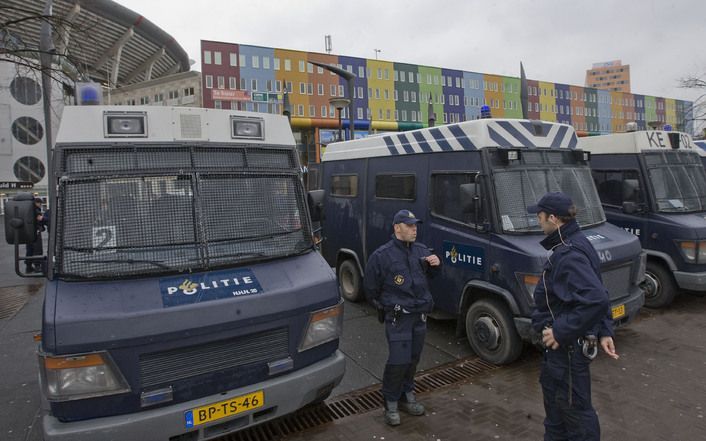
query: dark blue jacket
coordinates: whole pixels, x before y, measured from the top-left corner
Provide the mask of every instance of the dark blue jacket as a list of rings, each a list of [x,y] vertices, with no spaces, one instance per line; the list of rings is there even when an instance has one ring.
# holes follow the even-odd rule
[[[369,301],[380,304],[388,311],[398,304],[409,312],[430,312],[434,306],[427,279],[427,272],[434,273],[437,267],[433,270],[429,270],[427,263],[422,263],[422,259],[431,254],[427,247],[417,242],[409,243],[401,241],[393,236],[391,240],[376,250],[370,257],[366,265],[364,283],[366,294]]]
[[[541,332],[546,325],[552,325],[554,337],[564,349],[575,342],[577,338],[590,334],[600,337],[613,335],[609,296],[602,282],[600,272],[600,261],[596,252],[575,221],[571,221],[561,227],[561,239],[558,230],[547,236],[541,243],[547,250],[553,251],[544,267],[544,272],[534,292],[535,309],[532,314],[532,327],[537,332]]]

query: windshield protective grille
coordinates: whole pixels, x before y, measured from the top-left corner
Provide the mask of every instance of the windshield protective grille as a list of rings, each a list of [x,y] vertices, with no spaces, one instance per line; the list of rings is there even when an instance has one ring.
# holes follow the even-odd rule
[[[701,163],[700,158],[697,154],[680,151],[666,152],[650,153],[645,155],[645,162],[647,166],[650,184],[654,193],[658,209],[662,212],[693,212],[706,211],[706,174]]]
[[[527,213],[527,207],[534,204],[547,192],[561,191],[570,196],[577,208],[577,222],[582,226],[594,225],[605,221],[605,216],[588,167],[567,167],[563,168],[495,170],[493,175],[497,196],[499,212],[503,230],[507,232],[537,232],[541,231],[537,221],[536,215]]]
[[[132,175],[89,176],[81,169],[73,175],[66,174],[60,179],[57,224],[56,271],[60,276],[80,278],[113,278],[146,274],[204,270],[242,262],[266,259],[299,253],[311,248],[311,234],[305,212],[303,188],[296,167],[284,167],[297,161],[293,151],[262,148],[253,152],[217,149],[192,149],[188,163],[197,165],[159,173],[130,171]],[[75,160],[64,152],[65,164],[89,163],[90,158],[85,151],[78,151],[79,160]],[[91,160],[91,164],[106,164],[113,160],[101,150],[98,160]],[[121,156],[125,151],[111,150],[116,157],[110,167],[126,163]],[[220,160],[207,172],[209,153]],[[258,165],[237,170],[238,162],[242,167],[249,161]],[[161,150],[163,156],[174,155],[174,150]]]

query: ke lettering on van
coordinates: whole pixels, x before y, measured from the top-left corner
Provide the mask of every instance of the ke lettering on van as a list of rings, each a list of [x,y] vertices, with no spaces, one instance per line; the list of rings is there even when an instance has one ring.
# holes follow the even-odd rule
[[[46,280],[39,363],[43,400],[42,424],[44,440],[196,439],[229,433],[288,413],[326,398],[344,375],[344,358],[338,348],[344,314],[334,275],[314,245],[311,222],[317,217],[308,210],[298,151],[286,117],[235,111],[153,106],[66,106],[61,120],[48,183],[58,189],[48,202],[53,214],[47,256],[31,258],[43,264]],[[32,195],[20,194],[6,203],[6,239],[18,247],[32,238],[34,204]]]
[[[336,267],[342,296],[353,302],[362,298],[361,275],[370,254],[391,237],[393,213],[403,208],[411,210],[424,222],[417,239],[434,250],[443,260],[441,275],[429,281],[435,305],[431,318],[458,320],[458,330],[464,330],[473,349],[480,357],[495,363],[509,363],[520,355],[523,340],[530,340],[533,293],[548,253],[540,244],[543,234],[536,217],[527,213],[527,206],[535,203],[546,191],[564,191],[572,197],[579,209],[578,222],[602,258],[602,275],[609,291],[615,322],[621,326],[633,318],[643,303],[644,257],[637,238],[621,229],[607,223],[588,166],[588,153],[576,149],[578,139],[570,125],[539,121],[500,119],[482,119],[329,144],[311,182],[324,202],[323,234],[328,238],[322,245],[322,251],[329,264]]]
[[[687,133],[655,130],[636,130],[636,124],[630,124],[632,132],[581,138],[578,143],[582,149],[591,152],[591,169],[608,221],[636,235],[648,257],[646,265],[645,304],[651,307],[666,307],[671,303],[679,290],[706,292],[706,176],[703,165],[706,161],[706,151],[695,143]]]

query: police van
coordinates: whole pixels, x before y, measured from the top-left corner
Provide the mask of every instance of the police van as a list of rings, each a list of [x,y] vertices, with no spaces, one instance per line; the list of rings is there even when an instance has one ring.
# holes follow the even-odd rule
[[[342,304],[333,271],[315,248],[297,148],[286,118],[274,115],[193,108],[88,106],[65,108],[54,151],[51,185],[56,186],[46,267],[46,280],[39,363],[44,404],[43,427],[46,440],[196,440],[209,439],[278,417],[327,397],[344,375],[344,357],[338,349],[342,323]],[[8,201],[8,227],[20,243],[33,219],[22,218],[27,200]]]
[[[583,138],[579,142],[579,146],[586,151],[590,151],[592,172],[608,221],[636,235],[647,253],[645,305],[652,307],[664,307],[671,303],[678,289],[706,292],[706,176],[702,163],[706,152],[694,145],[689,135],[684,133],[649,130]]]
[[[643,304],[644,255],[636,238],[623,230],[607,223],[588,168],[588,154],[577,149],[577,136],[569,125],[526,120],[482,119],[372,138],[329,144],[322,160],[320,173],[321,189],[326,192],[324,212],[322,252],[329,263],[336,267],[342,296],[351,301],[363,297],[361,277],[369,255],[392,236],[392,217],[399,209],[408,209],[424,221],[417,238],[442,259],[441,275],[429,280],[436,310],[431,317],[457,319],[459,334],[465,333],[474,351],[486,360],[496,363],[509,363],[520,355],[523,339],[530,340],[534,289],[549,254],[539,243],[543,236],[535,215],[528,214],[526,209],[548,191],[563,191],[570,195],[578,208],[578,221],[601,257],[603,278],[609,290],[613,317],[618,325],[630,321]]]

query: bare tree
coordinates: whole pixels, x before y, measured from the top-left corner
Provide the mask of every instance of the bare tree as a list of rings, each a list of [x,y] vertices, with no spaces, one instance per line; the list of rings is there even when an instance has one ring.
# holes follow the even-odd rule
[[[685,122],[694,122],[694,132],[699,133],[699,137],[706,139],[706,117],[706,80],[696,76],[687,76],[679,80],[679,87],[689,89],[703,90],[704,92],[693,101],[690,108],[685,109],[685,113],[691,111],[692,114],[690,118],[686,118]]]

